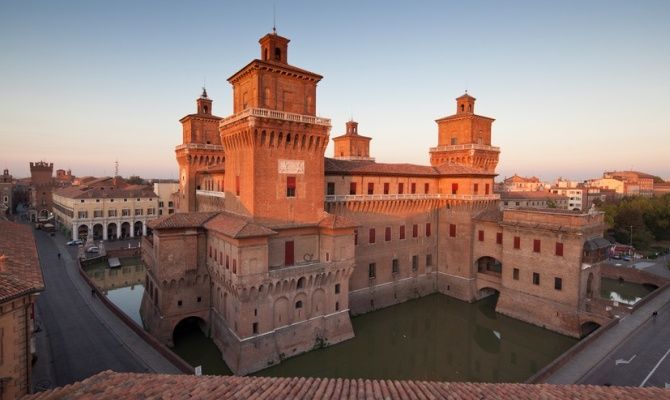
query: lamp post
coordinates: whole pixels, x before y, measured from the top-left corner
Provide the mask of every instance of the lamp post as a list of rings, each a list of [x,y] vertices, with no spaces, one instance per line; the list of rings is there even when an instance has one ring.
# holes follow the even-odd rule
[[[631,224],[630,229],[630,246],[633,247],[633,227]]]

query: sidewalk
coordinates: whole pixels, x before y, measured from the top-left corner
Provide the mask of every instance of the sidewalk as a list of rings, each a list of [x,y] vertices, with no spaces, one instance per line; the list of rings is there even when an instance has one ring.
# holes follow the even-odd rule
[[[545,380],[545,383],[556,384],[573,384],[577,383],[611,353],[615,350],[637,331],[636,330],[648,321],[653,311],[659,310],[670,303],[670,288],[666,288],[663,292],[658,294],[654,299],[643,305],[632,314],[624,317],[618,323],[603,334],[566,364],[555,372]]]

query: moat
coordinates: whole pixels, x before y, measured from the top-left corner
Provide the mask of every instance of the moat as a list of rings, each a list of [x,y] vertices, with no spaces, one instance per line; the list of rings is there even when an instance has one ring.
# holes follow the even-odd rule
[[[486,382],[522,382],[575,344],[577,340],[495,313],[496,295],[471,304],[438,294],[428,296],[352,318],[355,338],[337,345],[327,347],[285,360],[280,364],[255,373],[262,376],[303,376],[343,378],[405,379]],[[141,325],[139,310],[143,291],[144,269],[141,265],[127,265],[114,270],[87,267],[87,273],[101,286],[109,299]],[[175,352],[194,366],[202,365],[204,374],[231,374],[214,343],[195,327],[182,324],[175,333]],[[622,299],[633,303],[650,291],[639,285],[603,279],[602,297]]]

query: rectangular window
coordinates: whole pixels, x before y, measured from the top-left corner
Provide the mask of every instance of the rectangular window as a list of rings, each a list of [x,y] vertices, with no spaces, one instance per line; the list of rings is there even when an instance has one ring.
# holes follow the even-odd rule
[[[416,194],[416,183],[412,182],[410,187],[411,189],[411,194]]]
[[[418,266],[419,262],[418,259],[418,255],[413,255],[412,258],[412,271],[416,271],[418,270]]]
[[[391,227],[386,227],[385,230],[385,241],[390,241],[391,239]]]
[[[562,278],[555,277],[554,284],[555,291],[556,290],[562,290]]]
[[[103,217],[103,211],[101,210],[94,210],[94,218],[99,218]]]
[[[418,237],[418,226],[419,225],[415,224],[414,223],[412,231],[412,235],[414,238]]]
[[[135,216],[139,216],[143,215],[143,209],[135,209],[134,212]]]
[[[559,242],[556,242],[555,247],[555,255],[558,256],[563,256],[563,243]]]
[[[370,182],[369,181],[367,188],[367,194],[369,195],[373,195],[374,193],[374,183]]]
[[[490,191],[490,184],[486,183],[488,184],[485,184],[485,194],[488,195]]]
[[[377,277],[376,276],[376,263],[371,263],[369,264],[368,275],[370,279]]]
[[[217,254],[216,250],[214,253],[214,260],[217,261],[218,261]]]
[[[296,177],[292,176],[287,176],[286,185],[286,196],[289,197],[296,197]]]
[[[478,183],[474,183],[474,185],[473,190],[474,194],[478,194]]]
[[[404,240],[405,238],[405,225],[401,225],[399,228],[399,238],[400,240]]]
[[[370,228],[369,231],[369,242],[370,244],[374,244],[375,242],[375,228]]]
[[[285,266],[289,266],[294,265],[294,242],[292,241],[286,241],[285,244],[285,263],[284,261]]]
[[[219,257],[218,262],[220,266],[223,262],[223,255],[222,251],[219,251]]]
[[[335,195],[335,183],[333,182],[328,182],[327,185],[327,195]]]
[[[535,273],[534,271],[533,276],[533,284],[535,285],[539,285],[540,283],[540,277],[539,273]]]
[[[457,194],[458,190],[458,183],[452,183],[451,188],[451,194]]]
[[[357,187],[357,186],[356,182],[350,182],[350,186],[349,193],[351,195],[356,195]]]
[[[478,240],[480,241],[484,241],[484,232],[483,230],[479,230],[478,233]]]
[[[502,244],[503,242],[503,233],[501,232],[497,232],[496,235],[496,243],[498,244]]]
[[[424,193],[427,194],[428,194],[430,190],[430,186],[429,183],[425,183],[424,186]]]
[[[354,230],[354,244],[357,245],[358,245],[358,230],[356,230],[358,229]]]
[[[171,208],[174,206],[173,201],[169,201],[168,203],[168,207]]]
[[[165,207],[164,206],[164,202],[163,201],[159,201],[158,207],[161,208]]]
[[[393,259],[392,262],[392,273],[394,274],[398,274],[399,272],[399,263],[398,259]]]
[[[517,268],[513,268],[513,279],[515,280],[519,280],[519,269]]]
[[[534,239],[533,244],[533,251],[537,253],[540,253],[541,251],[541,240],[537,239]]]
[[[88,218],[88,212],[86,211],[78,211],[78,218]]]
[[[520,238],[519,236],[515,236],[514,239],[514,249],[520,249]]]
[[[340,292],[340,284],[338,283],[339,284],[335,284],[335,294],[339,294]]]
[[[432,254],[428,254],[427,256],[426,254],[426,265],[427,267],[432,266]]]
[[[425,230],[426,237],[430,237],[432,232],[431,231],[431,225],[430,223],[426,223]]]
[[[450,224],[449,227],[449,236],[451,237],[455,237],[456,235],[456,225],[454,224]]]
[[[226,255],[225,260],[225,265],[226,269],[229,269],[230,267],[230,262],[229,255]]]
[[[233,273],[237,273],[237,264],[236,259],[233,259],[232,264],[232,271]]]
[[[147,211],[147,215],[155,215],[155,208],[148,208]]]
[[[398,183],[398,194],[403,194],[404,192],[404,183]]]
[[[256,322],[255,321],[252,325],[252,330],[253,334],[257,334],[258,332],[258,323]]]
[[[113,210],[108,210],[108,217],[116,217],[117,215],[117,210],[115,209]]]
[[[391,185],[387,182],[385,183],[384,184],[384,194],[389,194],[390,186]]]
[[[235,178],[236,196],[240,196],[240,178],[241,177],[237,176]]]

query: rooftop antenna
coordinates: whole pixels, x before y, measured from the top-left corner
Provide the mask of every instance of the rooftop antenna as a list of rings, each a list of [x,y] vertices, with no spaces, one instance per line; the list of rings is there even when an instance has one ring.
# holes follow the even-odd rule
[[[119,175],[118,170],[119,165],[118,158],[114,163],[114,177],[118,176]]]
[[[273,34],[276,34],[276,5],[277,4],[273,3]]]

